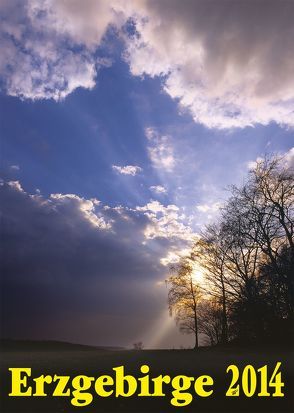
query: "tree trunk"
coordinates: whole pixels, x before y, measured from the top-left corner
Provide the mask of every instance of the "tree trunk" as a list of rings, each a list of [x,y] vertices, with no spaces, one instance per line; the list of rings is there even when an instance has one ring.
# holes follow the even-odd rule
[[[197,349],[199,345],[198,340],[198,328],[197,311],[197,301],[195,295],[194,287],[193,284],[192,277],[190,277],[190,285],[193,301],[194,320],[195,334],[195,344],[194,349]]]
[[[197,316],[196,307],[194,311],[194,315],[195,331],[195,344],[194,349],[197,349],[199,347],[198,338],[198,327]]]
[[[228,326],[227,317],[226,300],[225,289],[223,280],[223,276],[221,279],[222,283],[222,335],[221,340],[223,344],[226,344],[228,341]]]

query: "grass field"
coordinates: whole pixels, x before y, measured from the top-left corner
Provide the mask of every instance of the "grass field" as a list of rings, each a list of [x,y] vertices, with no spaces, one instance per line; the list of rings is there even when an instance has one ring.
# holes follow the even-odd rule
[[[1,351],[0,413],[16,412],[20,413],[49,412],[53,413],[66,412],[132,412],[205,412],[251,412],[274,412],[278,413],[294,411],[293,395],[294,391],[293,382],[294,372],[293,353],[289,350],[282,351],[271,349],[266,350],[226,348],[201,348],[197,351],[189,350],[145,350],[139,351],[99,349],[66,345],[47,344],[40,347],[28,345],[21,349],[15,346],[13,350],[7,348]],[[180,374],[196,377],[205,374],[211,375],[214,380],[214,392],[209,398],[202,398],[196,395],[193,390],[189,390],[193,395],[193,401],[186,407],[174,407],[170,404],[172,388],[170,384],[164,386],[165,397],[141,397],[133,396],[129,398],[111,396],[106,398],[102,398],[94,394],[93,403],[85,407],[75,407],[71,405],[69,397],[13,397],[7,398],[11,384],[11,374],[7,369],[13,367],[31,367],[33,378],[43,374],[53,374],[74,376],[82,374],[97,377],[103,374],[113,375],[112,367],[125,366],[125,374],[133,374],[136,378],[144,375],[139,371],[142,364],[147,364],[150,368],[150,376],[155,377],[161,374],[167,374],[173,377]],[[267,364],[271,374],[278,360],[282,362],[282,377],[285,384],[284,390],[285,396],[281,398],[265,397],[228,397],[224,396],[230,382],[231,374],[226,374],[227,365],[236,364],[240,370],[247,364],[252,364],[256,369]],[[52,388],[48,384],[48,395]]]

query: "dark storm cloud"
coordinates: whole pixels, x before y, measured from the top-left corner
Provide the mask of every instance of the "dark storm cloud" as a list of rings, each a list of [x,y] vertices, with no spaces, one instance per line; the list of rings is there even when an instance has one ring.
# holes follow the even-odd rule
[[[294,122],[292,109],[294,94],[293,72],[294,66],[293,52],[294,36],[294,1],[264,0],[245,1],[241,0],[143,0],[134,3],[148,19],[137,19],[137,28],[140,36],[129,42],[127,55],[133,75],[166,75],[165,89],[170,96],[178,99],[183,107],[188,108],[196,121],[213,128],[243,127],[256,123],[267,124],[273,121],[282,124],[293,126]]]
[[[104,207],[95,199],[87,200],[71,194],[64,195],[58,194],[52,195],[47,199],[39,195],[30,195],[23,190],[18,182],[2,183],[0,188],[1,198],[1,226],[2,248],[1,252],[2,334],[9,336],[39,337],[72,339],[76,341],[125,343],[138,333],[137,330],[146,327],[151,319],[166,306],[165,298],[166,292],[159,289],[155,284],[166,275],[166,268],[160,263],[160,259],[166,256],[170,248],[184,243],[174,236],[165,239],[160,232],[160,238],[148,241],[146,237],[146,228],[158,225],[154,213],[138,210],[131,210],[121,207],[114,208]],[[156,207],[165,211],[164,207],[156,203]],[[112,324],[113,331],[110,333],[108,323]]]

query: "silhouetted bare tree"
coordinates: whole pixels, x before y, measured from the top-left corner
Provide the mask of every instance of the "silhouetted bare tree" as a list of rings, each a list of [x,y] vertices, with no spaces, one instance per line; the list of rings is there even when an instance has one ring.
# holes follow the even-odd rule
[[[215,345],[223,342],[223,311],[222,304],[215,298],[213,299],[208,299],[202,300],[199,306],[198,310],[199,328],[199,332],[203,334],[209,338],[210,345]]]
[[[182,261],[178,267],[175,275],[170,278],[171,288],[169,294],[170,309],[175,311],[182,330],[196,332],[196,343],[198,347],[198,332],[204,333],[209,339],[211,344],[226,343],[230,338],[245,341],[273,341],[277,335],[281,341],[283,336],[287,339],[292,336],[294,316],[294,171],[278,155],[259,160],[249,173],[246,182],[240,187],[232,187],[230,197],[223,207],[217,224],[209,225],[194,245],[190,257]],[[193,279],[193,268],[195,264],[202,269],[204,276],[204,285],[200,288]]]
[[[205,279],[205,283],[208,288],[203,287],[207,294],[211,296],[213,300],[221,304],[221,336],[217,340],[217,342],[227,343],[228,339],[227,303],[228,299],[228,295],[232,292],[227,288],[225,258],[225,246],[222,245],[222,242],[217,225],[210,225],[202,235],[202,237],[194,245],[191,256],[194,261],[198,262],[198,266],[202,267]],[[218,314],[220,310],[218,307]]]
[[[202,296],[202,293],[200,287],[193,277],[193,266],[189,257],[181,261],[177,266],[173,268],[174,272],[167,281],[170,286],[168,297],[169,307],[170,313],[174,315],[177,323],[178,323],[181,331],[188,334],[193,333],[195,337],[195,348],[199,347],[198,332],[199,334],[198,319],[198,306]]]

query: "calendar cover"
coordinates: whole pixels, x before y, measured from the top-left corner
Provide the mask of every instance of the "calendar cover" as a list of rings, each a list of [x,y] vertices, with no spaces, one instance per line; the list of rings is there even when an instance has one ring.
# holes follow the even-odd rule
[[[178,413],[182,412],[217,413],[293,413],[294,227],[294,0],[0,0],[0,245],[0,412],[5,413],[119,413]]]

